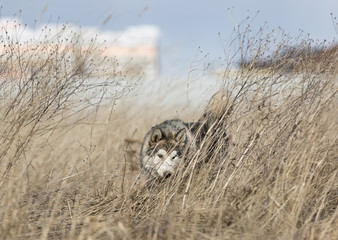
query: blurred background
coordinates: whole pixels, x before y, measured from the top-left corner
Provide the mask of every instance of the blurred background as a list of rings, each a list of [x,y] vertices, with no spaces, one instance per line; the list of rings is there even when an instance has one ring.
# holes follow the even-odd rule
[[[218,67],[226,56],[225,44],[232,39],[234,30],[241,24],[250,24],[250,28],[254,31],[265,25],[268,30],[281,28],[293,37],[303,34],[315,39],[331,41],[338,36],[332,18],[338,15],[338,0],[301,0],[295,1],[291,0],[277,1],[261,0],[195,1],[189,0],[185,1],[125,0],[70,1],[62,0],[55,1],[37,0],[3,0],[0,16],[2,20],[17,18],[31,29],[46,25],[67,23],[76,26],[81,26],[82,31],[91,30],[91,35],[98,34],[100,39],[104,39],[120,47],[112,49],[110,54],[127,57],[136,56],[154,59],[153,65],[148,69],[153,74],[159,74],[174,78],[188,75],[193,61],[207,56],[208,67],[212,69]],[[132,48],[139,48],[133,52]]]
[[[170,115],[157,114],[160,120],[170,117],[182,118],[190,114],[195,115],[196,108],[200,112],[214,93],[227,81],[233,81],[236,77],[236,72],[224,78],[224,71],[238,67],[245,61],[250,61],[250,53],[245,60],[238,50],[247,47],[253,51],[259,44],[256,39],[270,39],[269,49],[274,51],[274,42],[284,42],[285,46],[299,44],[297,39],[315,39],[307,42],[312,43],[324,41],[334,46],[338,35],[338,28],[336,18],[338,14],[338,2],[334,0],[314,1],[316,0],[279,1],[260,0],[256,1],[246,0],[183,1],[127,0],[121,1],[111,0],[83,1],[3,0],[0,14],[2,34],[12,34],[15,40],[32,46],[40,41],[47,41],[49,45],[55,40],[55,36],[62,30],[64,39],[76,32],[80,36],[83,45],[89,45],[94,38],[103,54],[113,59],[117,64],[107,67],[113,71],[118,71],[127,76],[127,82],[134,83],[138,90],[130,95],[130,102],[124,101],[126,105],[136,105],[144,111],[156,109],[161,109]],[[245,41],[248,46],[241,46]]]

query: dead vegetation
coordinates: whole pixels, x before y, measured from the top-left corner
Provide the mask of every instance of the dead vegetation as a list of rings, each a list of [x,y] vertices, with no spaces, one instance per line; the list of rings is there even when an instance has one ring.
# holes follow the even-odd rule
[[[99,100],[96,104],[90,102],[92,95],[80,102],[77,97],[88,90],[86,81],[91,78],[91,69],[96,70],[96,65],[87,65],[87,71],[78,71],[79,56],[74,63],[66,56],[70,53],[57,50],[51,52],[47,60],[41,59],[41,65],[30,66],[30,61],[20,58],[20,51],[10,42],[1,54],[1,64],[6,64],[6,78],[1,78],[0,184],[0,236],[5,239],[335,239],[338,235],[338,200],[337,89],[338,57],[332,54],[323,61],[317,60],[315,70],[306,62],[301,62],[303,73],[284,72],[275,65],[265,69],[249,66],[238,70],[234,76],[228,69],[224,69],[222,96],[212,101],[209,110],[217,115],[212,131],[184,169],[151,191],[147,190],[143,178],[139,175],[138,158],[139,143],[151,124],[155,123],[153,113],[136,115],[132,106],[115,110],[115,100],[120,99],[125,88],[119,88],[118,95],[109,95],[108,108],[104,108],[105,91],[96,92]],[[205,146],[216,143],[209,161],[199,167],[198,162],[205,154]],[[107,81],[118,86],[122,76],[113,75]],[[12,61],[24,71],[14,72],[8,67]],[[93,59],[89,51],[82,61]],[[220,137],[225,131],[230,140]],[[264,46],[264,37],[257,45]],[[256,50],[254,57],[262,50]]]

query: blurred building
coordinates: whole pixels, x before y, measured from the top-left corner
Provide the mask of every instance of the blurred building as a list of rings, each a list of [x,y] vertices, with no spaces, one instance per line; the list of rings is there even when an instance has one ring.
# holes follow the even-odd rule
[[[268,56],[257,56],[253,59],[245,59],[240,63],[240,67],[245,68],[266,69],[270,69],[279,70],[283,72],[300,72],[309,71],[310,68],[314,70],[321,64],[326,66],[327,70],[335,71],[337,66],[338,56],[338,44],[334,44],[330,46],[310,47],[308,45],[302,46],[286,46],[283,48],[277,50]]]
[[[158,43],[160,34],[158,27],[147,25],[129,27],[123,31],[103,31],[94,27],[80,27],[68,24],[66,25],[59,25],[51,24],[33,29],[26,26],[18,20],[8,19],[2,19],[0,22],[0,75],[4,76],[10,74],[15,77],[17,71],[21,70],[19,65],[22,60],[34,62],[41,61],[45,61],[54,51],[59,51],[66,55],[73,55],[68,57],[81,59],[84,54],[97,59],[108,59],[108,61],[101,61],[107,66],[102,66],[109,72],[118,72],[128,77],[136,76],[155,77],[159,74],[159,60]],[[82,70],[85,71],[88,66],[84,65]],[[11,63],[6,60],[9,59],[15,59]]]

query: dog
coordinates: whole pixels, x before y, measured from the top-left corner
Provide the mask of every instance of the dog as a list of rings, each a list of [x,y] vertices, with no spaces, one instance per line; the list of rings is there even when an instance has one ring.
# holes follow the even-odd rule
[[[231,107],[228,101],[224,100],[228,98],[223,91],[219,91],[212,97],[200,119],[196,122],[184,122],[178,119],[167,120],[152,127],[145,136],[143,141],[140,153],[140,165],[142,173],[152,179],[160,178],[165,179],[173,175],[178,169],[183,167],[185,162],[187,162],[199,148],[203,147],[205,151],[199,151],[204,153],[205,162],[216,156],[219,158],[225,156],[227,146],[228,138],[225,131],[226,124],[226,115],[231,111]]]

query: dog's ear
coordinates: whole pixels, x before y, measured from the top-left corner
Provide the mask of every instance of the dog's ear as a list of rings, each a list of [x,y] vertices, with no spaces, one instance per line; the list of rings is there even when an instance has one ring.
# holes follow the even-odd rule
[[[163,136],[162,135],[162,131],[160,129],[156,128],[156,130],[155,128],[151,134],[150,140],[150,144],[153,145],[157,143],[161,140]]]
[[[187,133],[185,128],[183,128],[177,132],[175,137],[175,141],[179,143],[185,143],[187,137]]]

